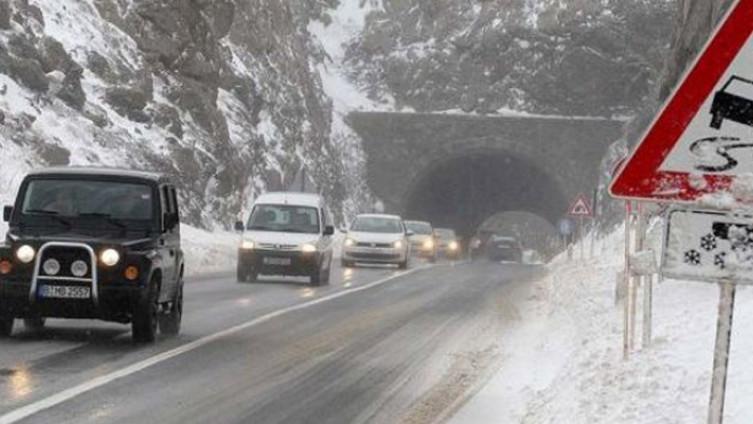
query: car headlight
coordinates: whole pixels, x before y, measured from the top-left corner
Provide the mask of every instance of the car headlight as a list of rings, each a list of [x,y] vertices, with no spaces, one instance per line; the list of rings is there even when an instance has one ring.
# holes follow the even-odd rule
[[[344,243],[345,246],[347,247],[351,247],[355,245],[355,241],[353,239],[349,238],[347,238]]]
[[[36,253],[33,247],[27,245],[23,245],[17,249],[16,254],[17,259],[23,263],[29,263],[33,261]]]
[[[120,255],[117,250],[109,248],[100,253],[100,261],[105,265],[110,267],[116,265],[120,259]]]
[[[448,246],[450,250],[457,250],[459,247],[459,245],[457,241],[451,241]]]
[[[394,248],[399,249],[403,247],[403,244],[402,240],[398,240],[393,243]]]
[[[240,247],[244,250],[252,250],[255,248],[255,244],[253,241],[247,240],[243,240]]]
[[[301,251],[305,253],[313,253],[317,251],[317,247],[313,244],[309,243],[307,243],[302,245],[301,246]]]
[[[71,273],[76,277],[84,277],[87,273],[89,269],[85,261],[80,260],[77,260],[72,263],[71,268]]]
[[[57,275],[60,271],[61,267],[60,262],[55,259],[51,258],[46,260],[45,260],[42,267],[45,274],[48,275],[53,276]]]
[[[424,249],[432,249],[434,246],[434,241],[431,239],[426,239],[428,240],[424,241],[423,246]]]

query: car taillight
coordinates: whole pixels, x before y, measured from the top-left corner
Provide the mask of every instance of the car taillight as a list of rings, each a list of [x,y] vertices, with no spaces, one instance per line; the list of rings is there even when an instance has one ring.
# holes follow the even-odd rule
[[[0,275],[5,275],[9,274],[12,270],[12,262],[4,259],[5,260],[0,260]]]

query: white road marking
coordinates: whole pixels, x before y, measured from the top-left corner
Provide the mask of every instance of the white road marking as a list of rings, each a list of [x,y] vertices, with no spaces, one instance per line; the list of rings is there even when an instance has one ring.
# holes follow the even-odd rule
[[[433,267],[435,265],[426,265],[406,271],[401,272],[365,285],[335,293],[275,311],[261,316],[249,321],[216,333],[209,335],[173,349],[151,357],[121,369],[93,379],[57,393],[48,397],[31,403],[0,416],[0,424],[12,424],[72,399],[80,395],[168,360],[199,348],[217,340],[250,328],[292,312],[304,309],[351,294],[370,289],[401,277]]]

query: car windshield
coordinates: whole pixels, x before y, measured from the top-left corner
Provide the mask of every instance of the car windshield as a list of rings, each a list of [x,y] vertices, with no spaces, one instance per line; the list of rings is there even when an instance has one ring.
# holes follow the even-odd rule
[[[408,230],[413,231],[414,234],[421,235],[431,235],[433,231],[430,224],[425,222],[412,221],[408,221],[405,223]]]
[[[350,229],[353,231],[359,232],[382,233],[387,233],[391,234],[395,233],[403,233],[404,231],[401,221],[399,219],[380,217],[357,217]]]
[[[254,209],[249,219],[247,227],[249,230],[315,234],[319,232],[319,219],[317,209],[312,207],[306,207],[290,205],[257,205]]]
[[[23,216],[53,216],[59,218],[71,218],[104,217],[116,220],[148,221],[153,219],[153,190],[149,185],[136,183],[110,181],[60,179],[36,179],[29,183],[23,198],[22,212]]]
[[[453,230],[445,229],[437,229],[436,228],[435,233],[440,239],[445,240],[453,240],[456,238],[456,234]]]

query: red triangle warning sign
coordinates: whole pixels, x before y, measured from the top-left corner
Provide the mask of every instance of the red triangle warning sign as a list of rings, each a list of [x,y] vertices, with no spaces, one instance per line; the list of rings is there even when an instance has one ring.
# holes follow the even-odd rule
[[[735,4],[657,117],[627,162],[612,183],[610,193],[617,198],[680,202],[696,202],[704,195],[730,189],[737,175],[753,173],[753,0],[738,0]]]
[[[579,194],[571,205],[568,212],[569,216],[582,217],[589,217],[593,216],[593,212],[589,201],[584,194]]]

